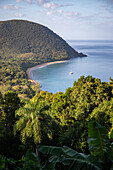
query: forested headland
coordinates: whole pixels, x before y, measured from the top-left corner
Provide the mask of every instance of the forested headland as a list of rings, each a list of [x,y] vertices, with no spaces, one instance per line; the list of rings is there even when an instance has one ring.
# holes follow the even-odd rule
[[[38,84],[32,85],[30,81],[27,80],[26,70],[30,67],[47,62],[65,60],[75,57],[82,57],[86,55],[77,52],[73,49],[61,38],[44,26],[31,22],[19,20],[8,21],[0,22],[0,58],[1,64],[0,69],[1,73],[0,96],[0,169],[13,170],[13,169],[26,170],[55,170],[53,169],[60,170],[62,169],[67,170],[82,170],[87,169],[92,170],[113,170],[113,79],[110,78],[109,82],[101,82],[100,78],[95,78],[91,76],[86,77],[82,76],[76,81],[73,83],[73,87],[67,88],[65,92],[58,92],[54,94],[46,91],[41,91]]]

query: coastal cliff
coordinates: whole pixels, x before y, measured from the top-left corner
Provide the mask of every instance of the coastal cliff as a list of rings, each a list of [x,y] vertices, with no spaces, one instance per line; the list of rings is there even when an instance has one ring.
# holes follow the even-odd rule
[[[60,60],[70,59],[76,57],[81,57],[85,56],[85,55],[76,51],[70,46],[68,45],[66,41],[62,39],[62,38],[52,31],[46,27],[36,23],[27,21],[25,20],[11,20],[7,21],[1,21],[0,24],[0,42],[1,46],[0,53],[3,57],[4,54],[8,56],[12,54],[18,55],[23,54],[29,54],[29,59],[30,57],[31,63],[34,58],[41,61],[42,63],[45,62],[51,61]],[[23,58],[26,58],[24,55]],[[23,57],[21,56],[20,56],[21,58]]]

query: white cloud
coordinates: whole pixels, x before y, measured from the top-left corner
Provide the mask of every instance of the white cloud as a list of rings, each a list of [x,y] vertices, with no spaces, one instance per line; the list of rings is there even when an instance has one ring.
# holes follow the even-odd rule
[[[48,0],[37,0],[38,5],[41,5],[48,2]]]
[[[40,12],[42,12],[46,14],[48,16],[53,15],[58,17],[62,17],[64,20],[64,18],[67,19],[79,19],[80,18],[80,14],[77,12],[66,12],[60,9],[56,11],[50,10],[51,11],[47,11],[43,10],[45,11],[41,10]]]
[[[60,10],[56,11],[60,14],[62,14],[62,10]]]
[[[58,10],[57,13],[63,17],[64,17],[68,19],[77,18],[81,15],[77,12],[65,12],[61,10]]]
[[[62,4],[64,5],[55,3],[52,1],[50,2],[44,3],[43,6],[45,8],[54,10],[54,9],[62,7],[71,6],[68,4]]]
[[[49,16],[53,13],[52,12],[48,12],[50,11],[46,12],[46,15]]]
[[[18,10],[20,7],[17,6],[12,4],[7,4],[9,5],[4,5],[3,8],[5,9],[9,9]]]
[[[15,16],[16,17],[22,18],[24,15],[20,13],[16,13]]]
[[[25,0],[26,2],[31,3],[32,3],[32,0]]]
[[[25,1],[28,3],[33,3],[37,2],[38,5],[46,9],[50,9],[53,10],[57,8],[69,6],[73,6],[69,4],[59,4],[54,2],[50,0],[16,0],[16,2],[20,2]]]
[[[16,0],[16,2],[21,2],[23,0]]]
[[[76,12],[65,12],[63,15],[68,18],[74,18],[79,16],[80,15]]]
[[[54,10],[55,9],[60,7],[60,5],[53,2],[47,2],[49,3],[44,3],[43,7],[46,8]]]
[[[29,3],[32,3],[32,0],[24,0],[25,1]],[[20,2],[23,1],[23,0],[16,0],[16,2]]]

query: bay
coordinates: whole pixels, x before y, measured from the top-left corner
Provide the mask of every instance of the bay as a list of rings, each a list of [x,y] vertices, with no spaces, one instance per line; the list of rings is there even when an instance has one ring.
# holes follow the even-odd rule
[[[40,68],[33,70],[32,70],[31,74],[33,79],[39,82],[41,86],[41,89],[50,92],[55,93],[60,91],[65,92],[66,88],[71,87],[73,86],[73,82],[75,81],[83,75],[86,76],[91,75],[96,78],[100,78],[102,80],[100,81],[105,81],[109,82],[109,77],[113,78],[113,41],[108,41],[84,40],[69,40],[68,43],[71,46],[76,50],[85,54],[87,54],[87,57],[77,58],[72,59],[69,61],[65,63],[61,63],[50,65]],[[73,74],[69,74],[69,72],[73,72]]]

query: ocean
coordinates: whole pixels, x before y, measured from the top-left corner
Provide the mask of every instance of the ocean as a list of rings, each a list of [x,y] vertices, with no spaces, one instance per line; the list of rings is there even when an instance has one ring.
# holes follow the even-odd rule
[[[109,82],[109,77],[113,78],[113,41],[103,40],[102,41],[98,40],[74,40],[71,40],[67,41],[69,45],[73,47],[76,51],[81,52],[87,55],[87,57],[77,58],[72,59],[69,61],[64,63],[60,63],[46,66],[32,71],[31,74],[33,79],[39,82],[42,90],[54,93],[61,91],[61,92],[65,92],[65,91],[68,87],[72,87],[74,82],[75,81],[83,75],[86,76],[90,75],[96,78],[97,78],[101,79],[102,83],[104,81]],[[74,72],[71,75],[70,72]]]

